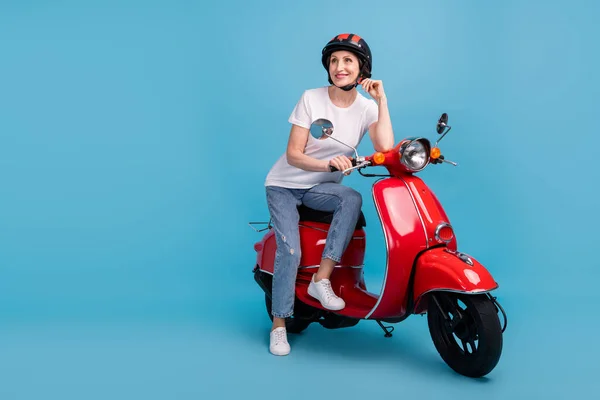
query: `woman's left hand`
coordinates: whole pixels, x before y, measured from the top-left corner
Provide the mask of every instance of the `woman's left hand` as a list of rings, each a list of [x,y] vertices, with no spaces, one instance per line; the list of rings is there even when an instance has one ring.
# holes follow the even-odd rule
[[[373,80],[368,78],[364,78],[360,83],[363,88],[371,97],[377,101],[379,101],[384,98],[385,98],[385,94],[382,81],[380,80]]]

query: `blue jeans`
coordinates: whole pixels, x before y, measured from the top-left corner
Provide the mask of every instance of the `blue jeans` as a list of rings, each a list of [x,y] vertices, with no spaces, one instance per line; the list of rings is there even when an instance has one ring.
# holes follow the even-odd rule
[[[285,318],[293,315],[293,310],[295,298],[295,284],[297,273],[301,258],[301,253],[299,231],[299,215],[297,207],[302,204],[312,209],[334,213],[322,257],[339,262],[353,235],[360,213],[362,205],[362,196],[355,190],[337,183],[323,183],[308,189],[292,189],[275,186],[266,186],[267,202],[276,238],[277,248],[275,258],[272,288],[272,313],[274,317]]]

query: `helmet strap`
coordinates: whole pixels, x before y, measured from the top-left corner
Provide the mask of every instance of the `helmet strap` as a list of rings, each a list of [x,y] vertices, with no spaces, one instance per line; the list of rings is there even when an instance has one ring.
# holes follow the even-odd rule
[[[341,87],[336,85],[335,86],[345,91],[349,91],[356,87],[357,85],[357,83],[352,84],[346,85]]]

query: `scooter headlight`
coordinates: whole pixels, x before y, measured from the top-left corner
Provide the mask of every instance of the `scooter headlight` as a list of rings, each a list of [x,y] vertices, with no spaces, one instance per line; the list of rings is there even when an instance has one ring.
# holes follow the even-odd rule
[[[419,171],[426,167],[429,162],[429,142],[425,139],[417,139],[409,141],[404,147],[403,145],[400,149],[401,163],[413,172]]]

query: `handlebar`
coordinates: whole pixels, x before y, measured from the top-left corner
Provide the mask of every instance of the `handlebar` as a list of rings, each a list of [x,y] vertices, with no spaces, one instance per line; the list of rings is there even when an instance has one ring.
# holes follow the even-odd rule
[[[365,157],[359,157],[360,162],[355,158],[347,157],[351,160],[352,167],[345,170],[344,172],[349,171],[356,169],[361,169],[365,167],[372,166],[384,165],[383,160],[375,161],[375,157],[377,156],[381,157],[381,153],[377,154],[371,156]],[[457,167],[457,163],[452,161],[446,160],[444,156],[440,154],[438,150],[438,156],[434,158],[434,156],[430,156],[429,160],[429,164],[440,164],[447,163]],[[329,170],[333,172],[339,171],[335,166],[329,165]]]
[[[356,159],[354,158],[350,158],[351,163],[353,167],[356,167],[357,163]],[[335,172],[339,170],[335,167],[331,165],[330,164],[329,168],[331,172]]]

